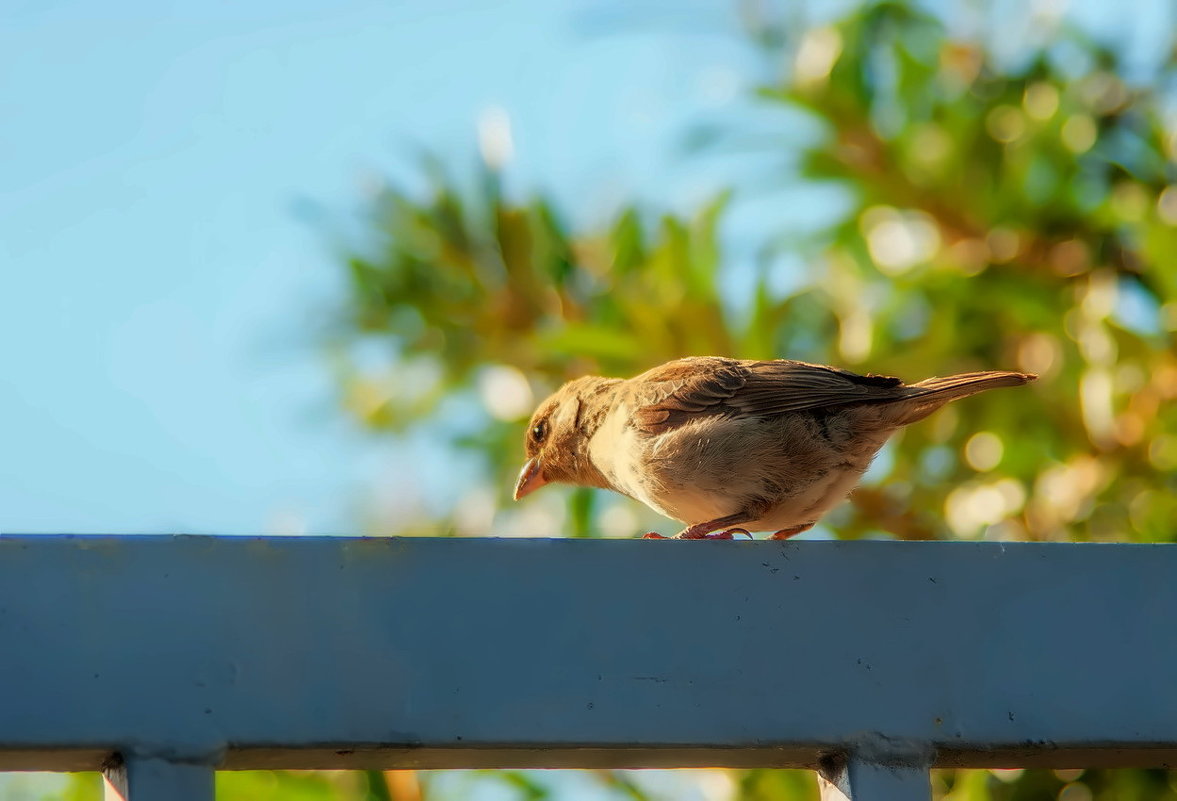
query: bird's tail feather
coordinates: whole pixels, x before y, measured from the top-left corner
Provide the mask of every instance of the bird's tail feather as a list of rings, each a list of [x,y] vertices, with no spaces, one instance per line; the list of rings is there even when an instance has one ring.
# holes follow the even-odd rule
[[[1036,380],[1037,376],[1033,374],[1003,371],[982,371],[955,375],[943,378],[937,377],[930,378],[911,385],[928,390],[930,395],[939,395],[946,401],[968,396],[983,391],[1003,387],[1018,386]]]
[[[982,371],[943,377],[934,377],[907,386],[914,391],[906,403],[902,404],[905,408],[900,425],[906,425],[922,419],[946,403],[992,389],[1022,385],[1038,379],[1034,374],[1004,371]]]

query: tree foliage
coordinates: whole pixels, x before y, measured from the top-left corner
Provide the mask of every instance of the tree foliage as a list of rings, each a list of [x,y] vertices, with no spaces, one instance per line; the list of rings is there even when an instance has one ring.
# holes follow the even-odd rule
[[[475,192],[465,192],[434,163],[426,196],[388,187],[372,208],[377,244],[348,258],[351,293],[335,348],[346,406],[368,426],[389,431],[431,424],[481,455],[501,502],[518,458],[518,438],[529,404],[495,404],[524,375],[535,397],[582,373],[629,376],[665,360],[693,354],[800,358],[916,378],[984,368],[1024,369],[1044,376],[1032,390],[982,395],[904,433],[849,504],[827,520],[837,537],[883,533],[908,539],[1167,540],[1177,506],[1172,477],[1177,463],[1177,417],[1168,403],[1177,391],[1174,330],[1177,326],[1177,190],[1173,160],[1177,139],[1163,104],[1175,71],[1172,59],[1128,83],[1119,51],[1064,32],[1013,66],[996,64],[981,30],[971,38],[950,37],[940,19],[907,4],[880,1],[831,24],[807,28],[759,21],[755,38],[775,58],[787,56],[793,67],[781,81],[755,87],[760,103],[806,114],[824,133],[798,148],[760,147],[767,168],[785,155],[798,165],[798,180],[843,186],[851,201],[829,227],[779,246],[806,258],[800,275],[782,283],[774,247],[765,248],[751,291],[734,303],[721,300],[729,275],[719,230],[728,206],[726,193],[687,220],[626,208],[599,230],[572,230],[543,195],[522,203],[503,196],[498,175],[486,169]],[[487,414],[470,426],[446,427],[434,415],[442,399],[481,387]],[[376,365],[350,358],[355,342],[381,341],[388,357]],[[592,534],[596,500],[581,493],[573,528]]]

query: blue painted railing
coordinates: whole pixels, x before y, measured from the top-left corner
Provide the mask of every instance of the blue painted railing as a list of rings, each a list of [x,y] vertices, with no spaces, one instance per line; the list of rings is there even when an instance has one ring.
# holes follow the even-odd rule
[[[5,536],[0,548],[0,770],[104,770],[129,801],[211,799],[213,769],[278,768],[779,766],[819,768],[854,799],[927,798],[929,766],[1174,766],[1177,760],[1177,549],[1169,546],[944,543],[584,540]]]

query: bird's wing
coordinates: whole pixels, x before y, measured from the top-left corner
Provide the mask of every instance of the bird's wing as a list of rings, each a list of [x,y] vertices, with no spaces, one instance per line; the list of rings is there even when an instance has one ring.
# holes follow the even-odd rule
[[[760,416],[857,403],[896,401],[922,394],[922,390],[904,385],[899,378],[874,375],[861,375],[831,367],[787,360],[749,361],[715,358],[693,358],[671,362],[656,368],[632,380],[633,420],[639,430],[652,434],[672,429],[698,415],[723,414],[734,416]]]

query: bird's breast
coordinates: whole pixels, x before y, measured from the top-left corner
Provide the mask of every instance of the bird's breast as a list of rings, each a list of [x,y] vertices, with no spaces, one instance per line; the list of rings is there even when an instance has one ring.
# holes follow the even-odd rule
[[[602,424],[592,437],[589,447],[589,456],[593,463],[616,490],[648,504],[648,500],[643,496],[642,487],[641,453],[643,445],[636,430],[627,424],[629,410],[623,405],[618,405],[606,415]]]
[[[715,440],[681,428],[654,435],[644,434],[628,424],[630,410],[620,407],[611,412],[590,443],[590,455],[596,465],[618,491],[640,501],[662,515],[687,523],[696,523],[722,517],[738,511],[744,491],[738,475],[734,477],[729,470],[715,470],[713,465]]]

